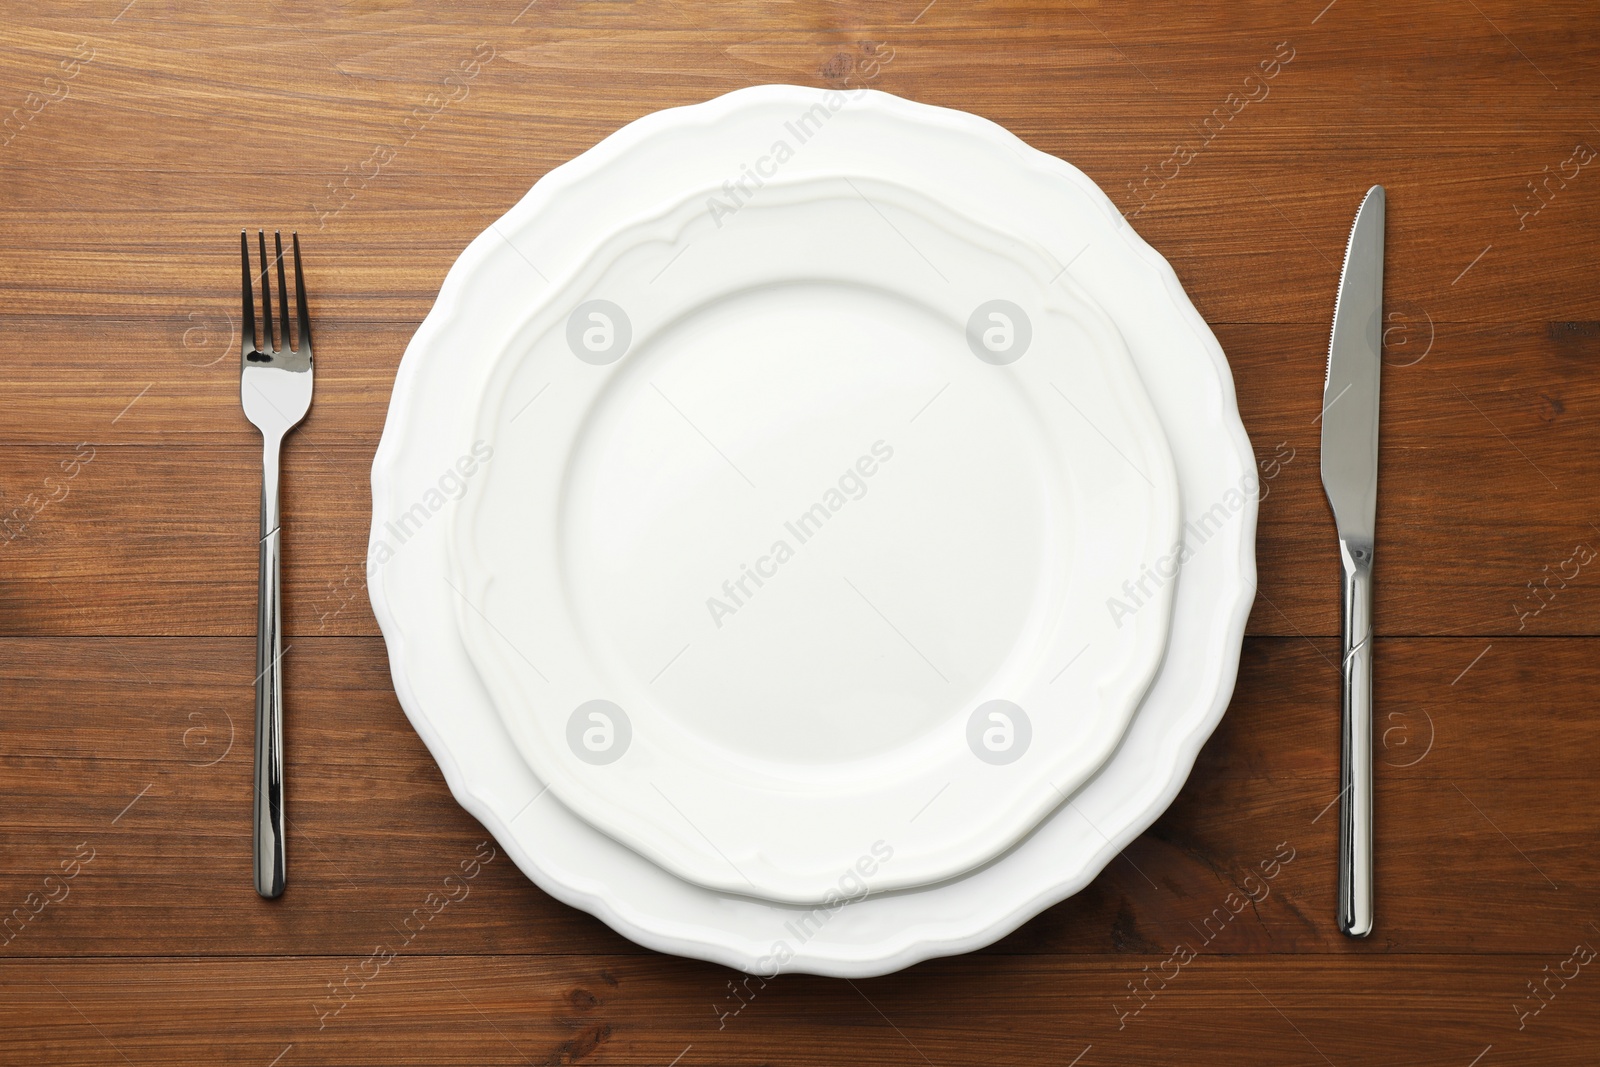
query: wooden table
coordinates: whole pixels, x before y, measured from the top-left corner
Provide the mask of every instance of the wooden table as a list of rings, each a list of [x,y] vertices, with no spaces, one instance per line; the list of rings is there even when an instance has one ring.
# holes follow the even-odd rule
[[[1136,5],[1111,0],[766,4],[537,0],[180,5],[169,0],[67,0],[10,9],[0,39],[0,450],[0,861],[0,1061],[9,1064],[1063,1064],[1596,1064],[1600,1055],[1600,934],[1597,491],[1600,195],[1600,27],[1592,4],[1565,0],[1536,13],[1504,0]],[[390,960],[402,924],[483,841],[402,714],[363,586],[369,469],[399,357],[459,251],[548,170],[637,116],[759,82],[838,84],[845,79],[986,116],[1088,172],[1171,262],[1230,357],[1246,425],[1268,478],[1259,534],[1260,585],[1234,703],[1172,809],[1088,888],[987,950],[866,982],[780,977],[735,1013],[730,970],[648,952],[541,893],[500,854]],[[1377,609],[1379,920],[1369,941],[1348,941],[1334,930],[1338,695],[1336,543],[1318,477],[1318,411],[1328,325],[1344,242],[1359,197],[1375,181],[1389,187],[1388,300]],[[252,893],[249,841],[258,438],[238,409],[236,231],[298,228],[306,249],[320,364],[314,411],[287,446],[285,499],[291,882],[275,904]],[[1223,924],[1211,918],[1264,862],[1288,855],[1268,891]],[[1174,978],[1146,984],[1181,944],[1195,952]]]

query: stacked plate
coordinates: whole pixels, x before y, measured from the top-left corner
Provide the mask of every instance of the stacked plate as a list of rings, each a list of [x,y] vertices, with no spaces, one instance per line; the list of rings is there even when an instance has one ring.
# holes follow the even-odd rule
[[[880,94],[768,85],[643,118],[547,176],[463,253],[403,359],[376,463],[369,584],[402,704],[460,799],[537,885],[645,945],[755,971],[867,976],[988,944],[1084,885],[1169,804],[1229,699],[1254,583],[1255,468],[1221,350],[1167,266],[1087,177],[985,120]]]

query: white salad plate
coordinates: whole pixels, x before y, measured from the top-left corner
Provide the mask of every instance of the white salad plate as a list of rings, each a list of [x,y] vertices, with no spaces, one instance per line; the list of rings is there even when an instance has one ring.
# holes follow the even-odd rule
[[[453,516],[459,623],[470,655],[522,757],[562,804],[679,877],[715,889],[798,903],[823,903],[872,841],[893,846],[879,891],[959,876],[1011,846],[1105,762],[1150,683],[1166,643],[1171,585],[1125,619],[1105,607],[1177,538],[1179,496],[1166,439],[1117,330],[1041,250],[982,226],[904,186],[858,176],[771,182],[731,220],[707,211],[707,189],[610,234],[562,281],[537,296],[482,382],[476,434],[495,454]]]
[[[874,92],[834,93],[789,86],[763,86],[640,119],[549,175],[462,254],[402,362],[374,470],[369,585],[402,707],[436,758],[458,800],[491,831],[535,884],[649,947],[767,974],[785,970],[862,977],[988,944],[1082,887],[1170,804],[1230,698],[1254,585],[1255,465],[1239,419],[1225,357],[1165,261],[1137,236],[1088,177],[983,119]],[[1108,313],[1167,433],[1185,521],[1171,543],[1146,560],[1102,609],[1125,627],[1164,611],[1161,595],[1172,596],[1170,633],[1158,672],[1110,759],[1008,850],[968,872],[933,885],[896,889],[901,852],[890,836],[861,841],[820,904],[782,903],[695,884],[580,818],[530,766],[473,662],[487,642],[466,643],[459,619],[477,612],[452,572],[450,534],[460,499],[483,491],[512,438],[493,445],[479,426],[485,383],[544,295],[570,287],[596,256],[595,238],[671,213],[688,192],[720,188],[705,212],[731,226],[779,186],[844,177],[908,189],[985,229],[1042,250],[1057,266],[1055,284]],[[607,648],[623,677],[643,669]],[[549,398],[532,397],[527,419]],[[1062,683],[1084,664],[1066,663]]]

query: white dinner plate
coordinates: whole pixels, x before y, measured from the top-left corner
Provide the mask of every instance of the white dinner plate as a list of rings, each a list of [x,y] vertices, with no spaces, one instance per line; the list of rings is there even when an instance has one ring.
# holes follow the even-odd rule
[[[980,948],[1084,885],[1169,804],[1229,700],[1254,584],[1255,470],[1222,352],[1164,260],[1134,234],[1101,191],[1081,173],[982,119],[881,94],[833,94],[790,86],[764,86],[641,119],[549,175],[462,254],[402,363],[374,471],[374,521],[368,580],[402,706],[438,761],[454,793],[540,887],[647,946],[765,973],[781,970],[860,976],[887,972],[928,957]],[[558,285],[589,256],[592,236],[669,206],[686,190],[730,182],[748,169],[771,170],[778,140],[790,144],[784,179],[856,174],[912,187],[1002,233],[1022,234],[1053,257],[1116,322],[1172,445],[1186,520],[1178,539],[1106,609],[1126,621],[1145,610],[1155,589],[1176,587],[1171,634],[1159,674],[1116,751],[1103,768],[1006,854],[956,879],[922,888],[877,892],[898,856],[888,839],[865,842],[855,864],[838,876],[839,899],[827,906],[788,905],[712,890],[684,881],[575,816],[527,767],[478,678],[455,621],[462,597],[447,580],[447,533],[456,499],[475,490],[495,454],[475,433],[475,384],[552,277]]]
[[[799,903],[836,899],[839,875],[880,838],[896,852],[877,880],[880,891],[952,878],[1008,848],[1102,764],[1124,731],[1160,660],[1169,619],[1170,584],[1127,619],[1105,608],[1178,534],[1178,491],[1166,439],[1115,326],[1038,250],[982,226],[902,186],[860,176],[770,183],[731,220],[707,211],[707,189],[609,235],[569,278],[537,297],[483,384],[477,433],[495,457],[455,513],[453,541],[465,645],[527,764],[571,810],[679,876],[712,888]]]

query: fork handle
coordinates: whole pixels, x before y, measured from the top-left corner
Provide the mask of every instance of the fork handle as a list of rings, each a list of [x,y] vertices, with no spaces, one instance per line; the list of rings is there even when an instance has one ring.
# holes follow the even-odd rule
[[[1373,798],[1372,597],[1372,547],[1340,541],[1343,593],[1341,806],[1338,923],[1341,932],[1358,938],[1370,934],[1374,910],[1373,847]]]
[[[284,817],[284,773],[281,605],[280,585],[279,470],[281,438],[264,438],[259,557],[255,756],[254,833],[254,874],[256,891],[264,898],[277,898],[283,891],[286,880]]]

